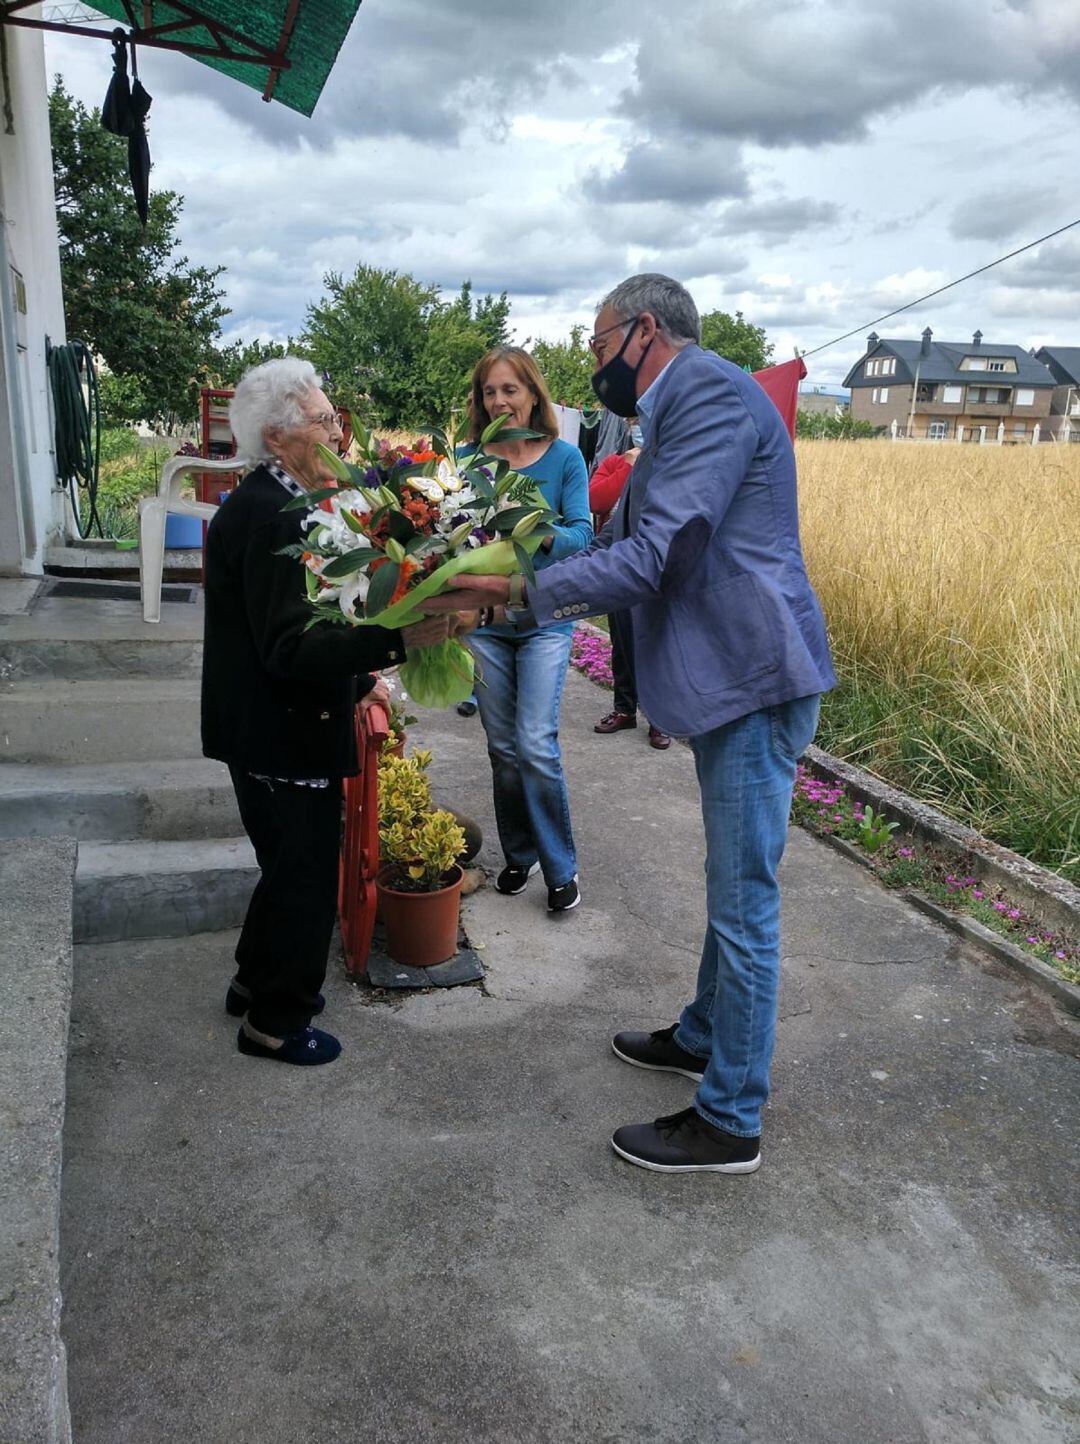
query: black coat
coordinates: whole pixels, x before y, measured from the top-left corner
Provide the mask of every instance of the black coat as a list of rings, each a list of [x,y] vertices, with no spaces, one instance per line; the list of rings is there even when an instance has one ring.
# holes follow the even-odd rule
[[[291,498],[275,478],[261,465],[247,475],[211,521],[206,544],[205,617],[202,692],[202,741],[204,754],[253,772],[283,777],[353,776],[358,765],[353,724],[354,703],[374,685],[369,670],[402,662],[406,651],[398,631],[321,623],[306,631],[311,615],[300,561],[275,554],[279,548],[302,539],[303,510],[281,511]]]

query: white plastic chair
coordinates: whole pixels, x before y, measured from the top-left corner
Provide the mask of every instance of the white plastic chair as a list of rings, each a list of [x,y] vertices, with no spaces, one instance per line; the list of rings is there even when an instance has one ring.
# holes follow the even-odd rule
[[[212,459],[177,455],[163,465],[156,496],[141,499],[139,507],[139,553],[140,581],[144,623],[159,623],[164,562],[166,517],[170,514],[194,516],[209,521],[218,509],[217,504],[184,499],[181,494],[185,476],[191,473],[246,473],[252,464],[240,458]]]

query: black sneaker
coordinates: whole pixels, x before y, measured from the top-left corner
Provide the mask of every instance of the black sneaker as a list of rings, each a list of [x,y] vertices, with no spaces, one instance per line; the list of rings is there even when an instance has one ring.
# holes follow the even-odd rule
[[[528,879],[540,870],[540,863],[536,862],[529,867],[507,865],[499,874],[495,884],[496,890],[505,895],[515,895],[524,891],[527,885]]]
[[[581,902],[581,897],[578,882],[578,877],[576,873],[570,881],[558,888],[548,888],[547,910],[551,913],[565,912],[575,908]]]
[[[690,1107],[676,1114],[656,1119],[652,1124],[629,1125],[617,1129],[612,1138],[612,1145],[616,1153],[627,1161],[645,1169],[667,1173],[701,1171],[729,1174],[749,1174],[760,1167],[760,1137],[746,1138],[730,1134],[709,1123]]]
[[[612,1041],[613,1052],[622,1060],[634,1066],[650,1070],[676,1072],[696,1082],[701,1082],[708,1061],[688,1052],[674,1041],[677,1024],[650,1033],[631,1031],[619,1032]]]

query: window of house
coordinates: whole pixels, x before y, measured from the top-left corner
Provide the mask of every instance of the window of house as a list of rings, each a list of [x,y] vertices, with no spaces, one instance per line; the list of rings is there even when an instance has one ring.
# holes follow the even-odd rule
[[[896,361],[895,358],[886,358],[881,361],[881,375],[891,375],[895,374]]]
[[[942,401],[947,404],[957,404],[961,403],[963,394],[963,388],[958,385],[945,385],[943,389]]]
[[[987,363],[987,370],[991,372],[1003,372],[1006,368],[1006,363],[1002,360],[992,360]]]
[[[1026,422],[1024,421],[1014,422],[1012,429],[1014,435],[1026,435]]]
[[[1034,404],[1034,388],[1018,388],[1016,392],[1015,403],[1018,406],[1030,406]]]
[[[934,440],[943,440],[947,438],[949,429],[949,424],[947,420],[941,419],[935,419],[930,422],[927,431],[928,438]]]
[[[864,369],[865,376],[874,376],[879,374],[880,361],[876,359],[867,362]]]
[[[873,404],[879,404],[887,402],[889,390],[887,387],[876,387],[872,389],[871,400]]]
[[[916,401],[920,403],[928,403],[933,402],[935,393],[935,386],[931,383],[920,383],[917,388]]]

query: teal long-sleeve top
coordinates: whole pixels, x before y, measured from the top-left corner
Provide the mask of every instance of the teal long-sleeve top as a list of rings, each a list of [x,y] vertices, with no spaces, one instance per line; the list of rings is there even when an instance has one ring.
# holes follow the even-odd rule
[[[561,439],[555,439],[537,461],[518,470],[535,481],[546,503],[559,519],[553,524],[554,538],[551,550],[538,549],[534,556],[534,565],[537,571],[585,549],[594,537],[589,507],[587,469],[580,450]],[[482,630],[491,634],[521,637],[529,633],[525,630],[502,623]],[[569,621],[546,629],[572,632],[573,622]]]

